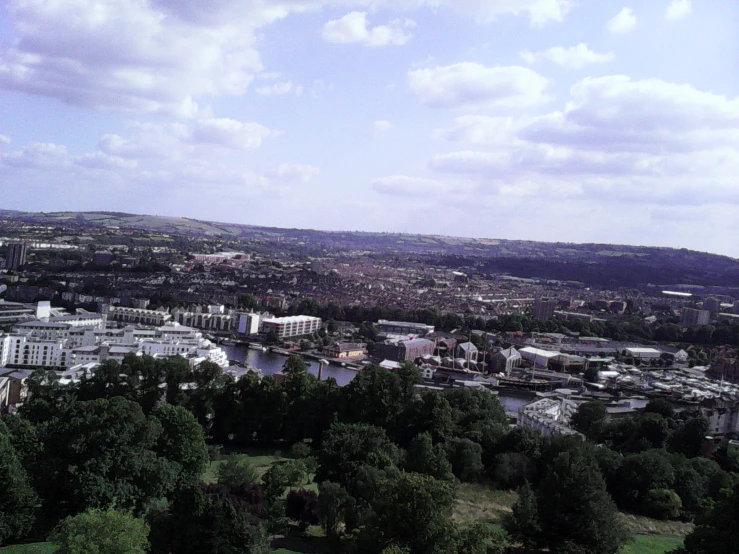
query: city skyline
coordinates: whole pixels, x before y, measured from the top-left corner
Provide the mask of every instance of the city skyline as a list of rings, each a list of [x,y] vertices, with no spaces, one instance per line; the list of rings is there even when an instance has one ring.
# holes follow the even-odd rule
[[[738,203],[739,83],[734,32],[739,18],[739,6],[727,0],[708,3],[682,1],[581,3],[558,0],[353,0],[256,0],[242,3],[214,2],[206,12],[193,2],[77,0],[63,3],[40,0],[13,0],[0,9],[0,177],[7,210],[105,210],[145,213],[270,226],[400,232],[547,241],[620,243],[680,247],[739,256],[735,213]]]

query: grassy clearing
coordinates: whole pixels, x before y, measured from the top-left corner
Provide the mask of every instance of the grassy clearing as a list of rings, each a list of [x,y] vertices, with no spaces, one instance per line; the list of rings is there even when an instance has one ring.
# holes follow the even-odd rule
[[[289,454],[274,449],[254,447],[256,448],[249,448],[233,450],[224,456],[224,460],[211,461],[202,478],[205,483],[211,484],[216,482],[218,466],[222,463],[229,454],[243,454],[247,455],[260,476],[264,474],[274,463],[285,460],[290,458]]]
[[[634,537],[634,542],[625,546],[620,550],[620,554],[663,554],[683,545],[683,538],[678,536],[656,535],[638,535]]]
[[[672,537],[683,537],[692,531],[694,527],[693,523],[688,523],[677,521],[667,521],[651,519],[643,516],[625,513],[620,513],[621,517],[627,529],[634,535],[654,535]]]
[[[459,486],[457,499],[454,509],[454,520],[463,523],[482,520],[494,523],[499,523],[504,515],[511,512],[511,508],[517,499],[517,494],[513,491],[504,491],[494,490],[484,485],[468,483],[464,483]]]
[[[56,551],[56,546],[48,542],[41,542],[39,543],[33,543],[3,547],[0,548],[0,554],[51,554]]]
[[[623,548],[619,554],[663,554],[681,545],[684,536],[692,531],[694,524],[676,521],[663,521],[621,512],[620,517],[628,530],[634,537],[634,541]],[[505,491],[493,490],[484,485],[464,483],[460,485],[453,516],[456,522],[464,523],[481,520],[499,524],[503,516],[511,512],[511,508],[518,498],[514,491]]]

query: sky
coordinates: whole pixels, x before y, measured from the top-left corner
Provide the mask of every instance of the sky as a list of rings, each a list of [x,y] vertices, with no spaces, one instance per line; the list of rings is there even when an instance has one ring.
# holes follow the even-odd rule
[[[32,211],[103,210],[165,215],[279,227],[402,232],[475,237],[669,246],[739,256],[739,2],[732,0],[321,0],[6,0],[0,4],[0,188],[1,208]]]

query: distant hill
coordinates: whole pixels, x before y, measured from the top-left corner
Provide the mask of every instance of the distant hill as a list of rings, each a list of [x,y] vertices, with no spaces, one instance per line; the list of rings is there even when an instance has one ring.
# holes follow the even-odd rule
[[[382,254],[431,256],[435,262],[452,267],[473,267],[481,271],[493,273],[508,273],[515,276],[579,281],[605,286],[637,286],[649,283],[674,286],[680,284],[739,288],[739,261],[729,257],[683,249],[619,245],[558,243],[496,239],[483,239],[397,233],[335,232],[300,229],[288,229],[206,221],[187,218],[145,215],[114,212],[58,212],[40,213],[0,210],[0,219],[38,224],[71,226],[83,229],[105,228],[138,229],[155,233],[178,234],[196,237],[221,237],[228,240],[274,242],[276,248],[292,246],[310,251],[367,251]]]

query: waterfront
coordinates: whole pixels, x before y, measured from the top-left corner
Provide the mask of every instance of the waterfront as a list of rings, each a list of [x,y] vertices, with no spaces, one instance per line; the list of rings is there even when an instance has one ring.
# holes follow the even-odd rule
[[[260,349],[252,349],[245,346],[225,345],[221,345],[229,359],[246,363],[261,370],[265,376],[280,372],[287,358],[286,357],[269,351],[265,352]],[[330,364],[323,367],[322,376],[323,379],[330,377],[334,378],[339,386],[343,386],[349,383],[358,371],[336,365]],[[317,376],[318,370],[318,363],[315,361],[305,360],[307,366],[310,373]]]
[[[269,351],[265,352],[260,349],[251,349],[245,346],[224,345],[222,346],[229,359],[246,363],[261,370],[265,376],[280,372],[287,357]],[[339,386],[343,386],[349,383],[358,371],[331,364],[323,367],[322,379],[330,377],[334,378]],[[499,400],[507,412],[516,413],[520,407],[531,401],[531,398],[525,398],[515,391],[500,391]],[[318,363],[314,361],[306,361],[310,374],[317,375],[318,370]]]

